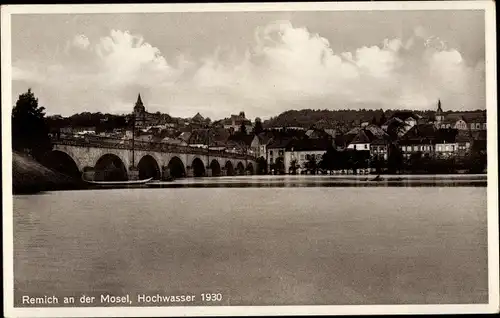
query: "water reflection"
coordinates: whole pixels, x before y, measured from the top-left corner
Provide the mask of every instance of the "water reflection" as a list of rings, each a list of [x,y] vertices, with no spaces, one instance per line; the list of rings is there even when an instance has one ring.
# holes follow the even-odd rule
[[[331,176],[319,176],[251,176],[235,177],[201,178],[181,179],[171,182],[153,182],[146,185],[147,187],[158,188],[204,188],[225,187],[244,188],[253,187],[257,188],[268,187],[459,187],[463,186],[474,187],[487,187],[487,179],[486,175],[384,175],[376,177],[372,175],[368,176],[364,175],[355,175],[347,176],[343,175]]]

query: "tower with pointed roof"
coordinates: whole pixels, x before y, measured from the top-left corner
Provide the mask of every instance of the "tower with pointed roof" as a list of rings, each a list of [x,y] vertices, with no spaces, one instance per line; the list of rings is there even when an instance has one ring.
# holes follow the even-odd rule
[[[438,128],[443,123],[444,119],[444,114],[441,106],[441,102],[439,98],[438,103],[438,107],[435,115],[436,125]]]
[[[141,96],[139,93],[138,96],[137,100],[133,109],[133,112],[135,117],[135,121],[137,126],[141,126],[145,124],[146,116],[146,111],[142,101]]]
[[[139,92],[137,100],[134,107],[134,113],[141,113],[145,112],[145,108],[142,101],[140,93]]]

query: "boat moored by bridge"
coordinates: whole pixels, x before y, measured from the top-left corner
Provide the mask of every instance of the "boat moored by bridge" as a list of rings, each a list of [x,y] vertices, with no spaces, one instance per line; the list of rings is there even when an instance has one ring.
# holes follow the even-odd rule
[[[153,177],[141,180],[116,181],[95,181],[87,180],[84,178],[82,178],[83,181],[91,185],[101,186],[108,187],[114,187],[133,186],[142,185],[146,184],[152,180],[154,179],[152,178]]]

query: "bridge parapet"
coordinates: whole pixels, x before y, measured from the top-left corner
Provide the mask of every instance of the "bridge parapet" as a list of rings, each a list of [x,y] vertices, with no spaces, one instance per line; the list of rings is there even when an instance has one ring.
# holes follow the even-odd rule
[[[246,154],[230,152],[223,150],[209,150],[201,148],[163,143],[159,142],[143,141],[133,141],[129,139],[122,139],[97,136],[83,136],[64,135],[57,138],[52,138],[52,144],[67,145],[72,146],[85,147],[108,148],[117,149],[151,151],[167,153],[176,153],[189,154],[208,155],[214,157],[223,157],[235,159],[241,159],[256,160],[254,156]]]

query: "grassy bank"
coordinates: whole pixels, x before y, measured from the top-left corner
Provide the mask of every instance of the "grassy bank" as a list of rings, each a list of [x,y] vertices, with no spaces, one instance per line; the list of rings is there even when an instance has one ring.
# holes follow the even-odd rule
[[[26,155],[15,152],[12,153],[12,176],[13,194],[26,194],[35,193],[43,191],[60,190],[78,189],[83,186],[81,180],[76,180],[70,177],[49,169]]]

